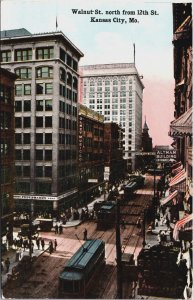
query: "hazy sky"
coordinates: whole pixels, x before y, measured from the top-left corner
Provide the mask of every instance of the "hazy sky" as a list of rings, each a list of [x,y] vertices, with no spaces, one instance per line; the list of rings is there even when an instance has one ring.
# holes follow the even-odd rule
[[[157,1],[152,1],[110,0],[17,0],[1,0],[1,30],[6,30],[20,28],[25,28],[32,33],[47,32],[51,32],[56,30],[56,17],[57,15],[58,30],[60,30],[85,54],[81,60],[80,65],[89,64],[104,63],[133,62],[133,43],[135,43],[136,55],[136,66],[140,75],[143,75],[143,82],[145,86],[143,101],[143,121],[145,115],[149,128],[149,132],[153,139],[153,145],[171,144],[172,139],[168,137],[169,123],[173,120],[174,102],[173,56],[173,48],[172,44],[173,30],[172,4],[169,0]],[[73,14],[72,9],[91,11],[93,14]],[[95,20],[101,18],[111,20],[108,22],[91,22],[92,16]],[[137,22],[129,22],[129,18],[134,18]],[[151,15],[151,11],[156,11],[157,15]],[[101,14],[95,14],[96,10],[101,11]],[[123,15],[123,10],[128,14]],[[110,12],[115,14],[108,14],[105,12]]]

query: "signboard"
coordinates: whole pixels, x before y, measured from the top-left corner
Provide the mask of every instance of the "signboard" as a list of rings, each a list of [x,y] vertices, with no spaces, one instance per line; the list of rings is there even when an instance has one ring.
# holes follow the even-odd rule
[[[83,142],[83,119],[81,116],[79,119],[79,162],[83,161],[82,160],[82,156]]]
[[[109,172],[104,172],[104,180],[107,180],[108,182],[109,178]]]
[[[88,182],[91,183],[98,183],[98,179],[88,179]]]
[[[157,154],[154,152],[136,152],[135,155],[140,156],[154,156]]]
[[[167,162],[172,160],[176,160],[177,152],[177,150],[175,149],[168,150],[166,149],[162,149],[160,150],[156,150],[156,161],[159,162]]]
[[[105,166],[104,169],[105,172],[110,172],[110,167],[109,166]]]

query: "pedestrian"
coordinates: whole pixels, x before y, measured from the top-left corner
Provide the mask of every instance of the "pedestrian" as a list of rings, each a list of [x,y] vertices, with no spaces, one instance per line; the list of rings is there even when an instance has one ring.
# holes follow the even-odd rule
[[[16,250],[17,248],[17,239],[15,238],[13,242],[13,244]]]
[[[57,244],[57,240],[55,238],[54,243],[54,249],[56,252]]]
[[[27,247],[27,241],[28,240],[24,239],[23,244],[24,252]]]
[[[137,223],[138,224],[136,224],[138,229],[141,229],[141,218],[138,218]]]
[[[34,248],[34,244],[32,240],[31,245],[31,253],[33,253]]]
[[[5,261],[6,273],[10,272],[9,271],[10,265],[10,261],[8,256]]]
[[[4,270],[4,262],[2,258],[1,263],[1,274]]]
[[[87,238],[87,229],[85,227],[83,234],[83,240],[85,240],[86,242]]]
[[[36,239],[36,244],[39,251],[40,246],[40,242],[39,238]]]
[[[125,220],[123,218],[121,222],[121,226],[124,230],[126,228],[125,225]]]
[[[41,239],[41,244],[43,252],[44,250],[45,244],[44,239]]]
[[[59,234],[62,234],[63,230],[63,228],[61,224],[59,226]]]
[[[55,234],[58,234],[58,225],[56,223],[55,228]]]
[[[49,253],[52,254],[53,250],[53,244],[51,240],[49,243]]]

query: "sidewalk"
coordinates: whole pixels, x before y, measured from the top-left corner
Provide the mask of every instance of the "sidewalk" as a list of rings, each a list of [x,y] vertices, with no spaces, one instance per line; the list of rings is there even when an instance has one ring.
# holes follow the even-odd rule
[[[19,262],[22,258],[24,256],[29,256],[29,249],[26,249],[24,252],[23,248],[20,257],[18,257],[17,249],[10,248],[7,252],[2,255],[3,262],[8,257],[10,261],[10,264],[9,271],[7,274],[5,268],[1,273],[1,287],[3,288],[7,281],[7,278],[9,274],[12,274],[12,270]],[[37,257],[41,255],[48,250],[48,247],[49,245],[47,241],[45,241],[45,250],[38,250],[36,244],[34,247],[33,254],[32,252],[32,257]]]
[[[158,238],[160,231],[165,231],[166,235],[166,238],[167,236],[170,240],[168,229],[166,225],[167,224],[162,224],[159,220],[158,222],[158,226],[154,227],[156,228],[152,230],[152,233],[147,233],[147,230],[146,233],[145,238],[146,244],[150,244],[148,245],[153,246],[160,243]]]

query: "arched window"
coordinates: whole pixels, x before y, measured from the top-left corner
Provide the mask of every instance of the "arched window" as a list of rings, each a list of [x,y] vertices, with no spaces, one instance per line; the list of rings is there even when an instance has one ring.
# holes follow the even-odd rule
[[[44,67],[40,67],[36,69],[36,78],[52,78],[53,76],[53,67],[43,66]]]
[[[15,69],[15,72],[18,77],[18,79],[30,79],[32,78],[32,74],[31,69],[32,68],[23,67]]]
[[[61,68],[60,69],[60,80],[65,81],[66,79],[66,73],[65,69]]]
[[[67,83],[68,85],[72,85],[72,76],[68,71],[67,73]]]
[[[76,89],[77,89],[78,83],[78,81],[76,77],[73,77],[73,88]]]

